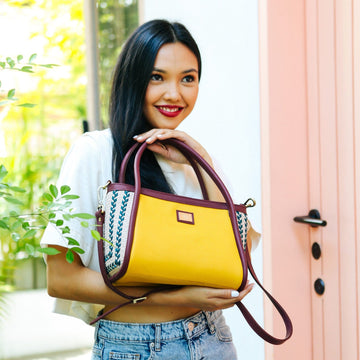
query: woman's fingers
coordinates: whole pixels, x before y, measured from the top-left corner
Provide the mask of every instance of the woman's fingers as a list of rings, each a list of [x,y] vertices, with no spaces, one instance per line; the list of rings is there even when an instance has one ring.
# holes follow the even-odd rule
[[[200,143],[199,143],[186,133],[182,131],[177,130],[165,129],[152,129],[144,133],[134,136],[134,140],[141,142],[146,142],[150,145],[156,144],[159,145],[161,140],[165,140],[171,138],[175,138],[185,143],[197,152],[206,160],[211,163],[211,160],[206,151]],[[165,156],[174,161],[179,162],[187,162],[184,157],[174,156],[168,152],[164,151],[168,147],[161,149],[159,146],[149,147],[150,151],[151,150]],[[178,152],[175,148],[170,152],[173,153],[174,151]]]
[[[185,299],[187,299],[184,305],[189,306],[196,307],[203,310],[212,311],[219,309],[225,309],[234,306],[236,302],[241,301],[252,289],[254,285],[247,283],[244,289],[240,292],[236,291],[238,290],[224,289],[206,288],[204,287],[188,286],[184,287],[180,290]]]

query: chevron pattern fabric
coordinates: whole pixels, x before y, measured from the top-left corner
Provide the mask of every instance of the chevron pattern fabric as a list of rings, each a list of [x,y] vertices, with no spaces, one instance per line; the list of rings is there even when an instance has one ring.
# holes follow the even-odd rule
[[[108,193],[105,200],[105,215],[104,238],[109,241],[104,241],[104,253],[106,269],[109,275],[111,275],[113,271],[119,268],[123,261],[126,247],[130,217],[134,194],[128,191],[115,190]]]
[[[248,219],[247,214],[245,214],[239,211],[236,211],[236,214],[238,226],[242,242],[244,250],[246,249],[247,243],[247,234],[249,227]]]

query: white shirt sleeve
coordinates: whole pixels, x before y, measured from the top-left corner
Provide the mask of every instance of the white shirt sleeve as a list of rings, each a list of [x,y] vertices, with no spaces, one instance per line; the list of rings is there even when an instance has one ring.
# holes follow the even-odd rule
[[[101,141],[106,141],[107,137],[91,134],[85,134],[78,139],[73,145],[64,160],[57,183],[58,190],[63,185],[68,185],[72,190],[68,193],[80,196],[80,198],[72,201],[73,213],[86,213],[94,215],[97,209],[97,190],[100,185],[104,185],[106,181],[111,179],[111,153],[109,143],[102,146]],[[89,228],[82,227],[79,219],[72,219],[63,223],[70,227],[70,233],[62,235],[59,229],[53,224],[49,224],[45,231],[41,241],[41,246],[53,245],[57,245],[69,248],[67,236],[73,238],[79,242],[80,246],[85,252],[80,257],[84,265],[98,271],[99,269],[97,258],[97,252],[93,253],[96,246],[96,240],[92,238],[90,230],[95,228],[95,219],[89,220]]]

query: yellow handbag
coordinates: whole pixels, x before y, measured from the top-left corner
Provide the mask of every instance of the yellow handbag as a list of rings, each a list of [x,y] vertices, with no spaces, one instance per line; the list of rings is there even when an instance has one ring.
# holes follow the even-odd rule
[[[198,178],[204,199],[197,199],[141,188],[140,161],[147,144],[136,144],[131,148],[122,161],[118,183],[109,183],[101,189],[106,189],[105,199],[100,201],[100,206],[96,214],[98,229],[101,235],[107,241],[101,240],[98,245],[100,268],[106,284],[117,293],[129,299],[129,303],[143,302],[150,293],[162,290],[164,285],[176,286],[189,285],[242,290],[246,286],[249,262],[252,269],[246,245],[247,230],[249,226],[246,211],[250,203],[235,205],[228,191],[220,178],[208,163],[190,147],[177,139],[168,139],[162,143],[174,146],[182,152],[192,166]],[[202,167],[218,187],[226,202],[208,201],[207,192],[198,165]],[[119,291],[118,286],[150,286],[155,288],[138,299]],[[125,173],[129,159],[135,151],[134,169],[135,185],[125,184]],[[284,310],[284,321],[291,323]],[[287,337],[291,336],[292,329],[289,325]],[[273,338],[268,338],[273,341],[284,340]],[[239,305],[240,311],[247,312]]]

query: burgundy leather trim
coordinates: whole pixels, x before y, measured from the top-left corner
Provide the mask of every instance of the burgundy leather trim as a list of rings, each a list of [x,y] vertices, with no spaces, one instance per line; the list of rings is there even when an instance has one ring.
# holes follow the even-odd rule
[[[141,194],[142,194],[156,198],[174,202],[205,207],[210,207],[218,209],[228,209],[227,203],[213,201],[209,200],[196,199],[188,197],[171,194],[153,190],[144,188],[141,188]],[[131,192],[135,192],[135,186],[127,184],[112,183],[107,186],[108,191],[119,190],[126,190]],[[235,210],[246,214],[247,208],[242,204],[234,204]]]

